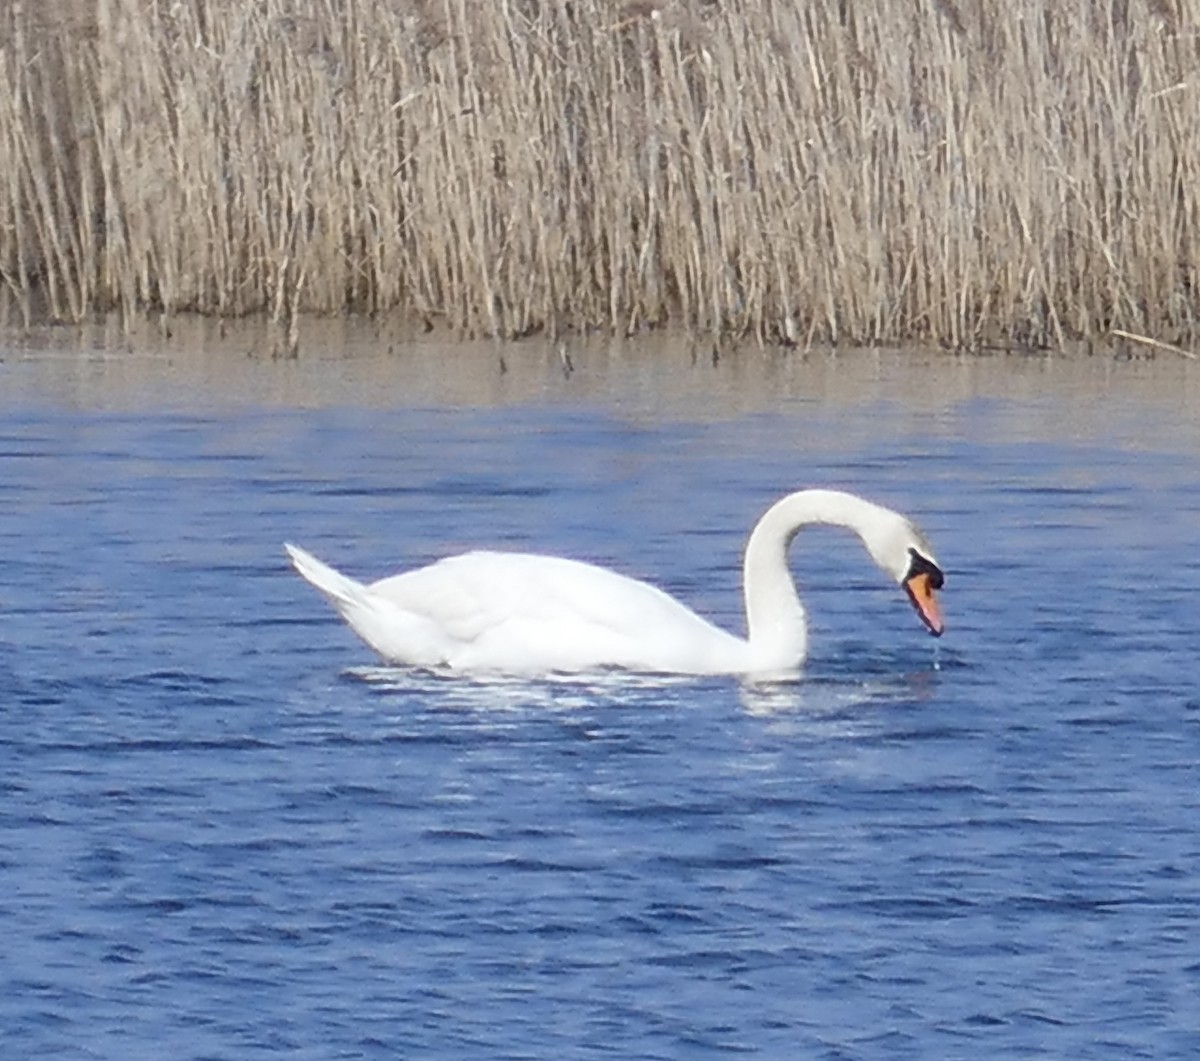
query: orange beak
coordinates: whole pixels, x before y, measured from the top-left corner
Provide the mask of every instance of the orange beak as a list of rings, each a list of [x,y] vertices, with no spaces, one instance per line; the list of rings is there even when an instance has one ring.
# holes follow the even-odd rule
[[[921,572],[913,575],[903,583],[909,598],[922,621],[934,636],[941,636],[945,629],[939,606],[934,595],[934,590],[929,573]]]

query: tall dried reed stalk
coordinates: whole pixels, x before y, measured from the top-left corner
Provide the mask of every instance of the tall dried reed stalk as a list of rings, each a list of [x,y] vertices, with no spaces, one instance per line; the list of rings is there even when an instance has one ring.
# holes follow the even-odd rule
[[[27,314],[74,320],[102,310],[233,315],[404,311],[470,332],[505,336],[595,326],[625,331],[671,322],[699,331],[772,339],[870,342],[918,339],[967,347],[993,341],[1056,344],[1118,328],[1190,342],[1200,318],[1200,0],[1005,0],[880,0],[663,0],[663,4],[578,0],[58,0],[58,7],[15,0],[0,15],[0,281]]]

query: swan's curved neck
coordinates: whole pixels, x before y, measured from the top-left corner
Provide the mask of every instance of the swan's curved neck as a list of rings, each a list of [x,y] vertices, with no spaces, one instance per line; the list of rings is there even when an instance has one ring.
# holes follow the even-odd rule
[[[743,572],[748,641],[760,669],[785,669],[797,666],[805,657],[807,630],[806,619],[787,560],[787,551],[797,532],[808,524],[827,524],[847,527],[862,537],[886,510],[855,496],[832,490],[805,490],[786,496],[770,507],[753,529],[745,551]]]

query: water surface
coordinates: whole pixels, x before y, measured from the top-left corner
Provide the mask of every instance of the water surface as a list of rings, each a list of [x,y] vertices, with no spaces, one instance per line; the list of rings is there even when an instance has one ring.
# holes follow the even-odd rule
[[[81,1058],[668,1058],[1195,1057],[1200,1050],[1200,765],[1197,373],[1186,362],[722,351],[573,347],[569,372],[555,348],[416,345],[339,337],[291,362],[140,337],[121,351],[34,335],[0,362],[0,868],[0,1030],[11,1056]],[[850,537],[823,529],[804,533],[792,555],[812,621],[810,664],[802,681],[752,688],[732,679],[465,681],[382,668],[286,565],[279,545],[291,539],[364,578],[480,544],[565,553],[653,580],[721,623],[740,628],[738,553],[753,518],[781,492],[806,485],[840,485],[905,510],[923,525],[946,569],[947,637],[934,642]]]

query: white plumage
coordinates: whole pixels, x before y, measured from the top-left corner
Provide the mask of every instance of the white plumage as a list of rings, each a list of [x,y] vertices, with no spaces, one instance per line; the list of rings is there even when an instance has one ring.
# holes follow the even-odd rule
[[[786,551],[798,528],[815,522],[845,525],[859,534],[875,562],[905,587],[930,631],[941,634],[941,621],[931,592],[941,586],[941,575],[923,538],[905,517],[849,494],[822,489],[792,494],[773,505],[755,527],[745,550],[744,575],[748,636],[744,639],[722,630],[651,585],[590,564],[564,558],[521,553],[469,552],[365,585],[348,578],[297,546],[285,546],[299,574],[324,593],[359,636],[389,662],[467,672],[535,673],[580,672],[610,667],[654,673],[748,673],[792,671],[802,663],[806,649],[806,619],[787,566]]]

